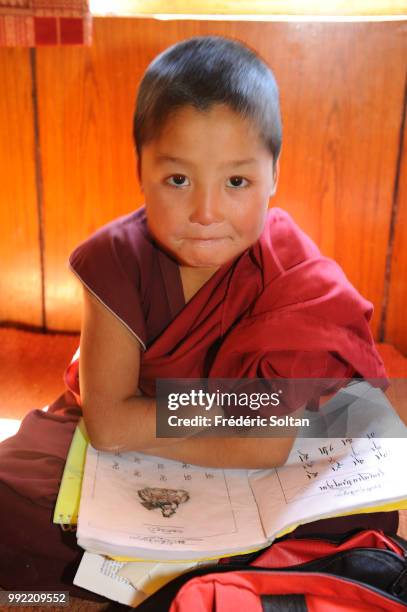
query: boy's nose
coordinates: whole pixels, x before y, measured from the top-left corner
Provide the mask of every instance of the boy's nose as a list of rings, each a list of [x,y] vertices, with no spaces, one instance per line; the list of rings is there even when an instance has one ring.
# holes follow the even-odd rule
[[[208,190],[197,190],[193,197],[192,210],[190,214],[190,223],[197,223],[201,225],[209,225],[223,221],[222,205],[220,196]]]

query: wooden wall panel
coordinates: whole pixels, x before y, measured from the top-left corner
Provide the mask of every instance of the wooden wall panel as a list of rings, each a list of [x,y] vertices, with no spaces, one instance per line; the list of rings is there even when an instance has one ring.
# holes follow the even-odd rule
[[[284,126],[284,138],[280,184],[273,204],[286,208],[320,245],[324,252],[338,261],[354,284],[376,307],[374,329],[377,334],[382,301],[386,257],[406,64],[406,24],[399,22],[369,23],[279,23],[176,21],[166,22],[132,19],[95,19],[93,48],[44,48],[38,50],[38,88],[44,185],[46,263],[46,304],[48,326],[53,329],[77,329],[79,325],[79,288],[66,268],[66,259],[73,247],[103,223],[138,206],[143,199],[137,187],[131,139],[131,123],[136,86],[146,66],[156,54],[174,42],[195,35],[218,34],[236,37],[257,49],[272,66],[280,85]]]
[[[407,108],[404,108],[405,116],[403,145],[401,153],[399,181],[396,205],[395,229],[391,265],[391,278],[386,321],[385,340],[393,344],[407,356]]]
[[[332,24],[297,24],[281,43],[281,47],[291,49],[289,68],[285,64],[283,55],[275,59],[276,73],[281,87],[283,112],[285,121],[281,182],[275,202],[293,213],[298,222],[316,241],[324,253],[338,261],[351,281],[365,297],[373,302],[375,310],[372,326],[377,338],[381,314],[387,249],[398,148],[400,116],[403,103],[404,79],[407,63],[406,24],[395,23],[367,24]]]
[[[137,207],[141,203],[136,180],[131,138],[131,121],[133,101],[138,80],[144,63],[132,44],[133,29],[124,22],[118,23],[107,21],[96,22],[93,48],[44,48],[38,51],[38,84],[40,105],[41,143],[43,163],[46,259],[45,264],[47,321],[50,328],[57,330],[79,330],[80,304],[80,286],[67,268],[67,257],[74,247],[102,224]]]
[[[36,326],[42,326],[41,272],[38,233],[38,216],[36,191],[34,151],[35,151],[30,57],[28,49],[12,49],[0,48],[0,295],[0,323],[22,322]]]

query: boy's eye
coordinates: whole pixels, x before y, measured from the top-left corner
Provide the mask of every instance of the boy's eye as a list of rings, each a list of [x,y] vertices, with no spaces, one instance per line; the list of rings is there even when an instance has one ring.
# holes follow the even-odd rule
[[[176,187],[181,187],[188,186],[189,184],[188,178],[184,175],[176,174],[178,175],[172,175],[165,181],[169,184]]]
[[[235,188],[243,187],[247,187],[250,183],[246,179],[240,176],[233,176],[228,179],[230,183],[228,186]]]

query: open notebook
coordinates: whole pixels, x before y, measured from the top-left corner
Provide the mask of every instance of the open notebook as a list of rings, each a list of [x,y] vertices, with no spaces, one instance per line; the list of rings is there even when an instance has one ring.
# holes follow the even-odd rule
[[[102,453],[88,446],[86,452],[86,466],[82,484],[77,535],[79,544],[88,551],[119,557],[180,561],[214,558],[264,547],[277,537],[301,524],[322,518],[352,513],[394,509],[407,507],[407,481],[399,477],[407,456],[405,440],[399,437],[405,430],[383,393],[362,381],[352,386],[353,400],[349,403],[349,388],[324,407],[324,423],[330,422],[328,434],[338,432],[338,421],[346,418],[349,431],[359,431],[357,438],[330,436],[314,438],[297,438],[286,465],[280,468],[264,470],[230,470],[199,467],[134,452],[122,454]],[[81,476],[86,440],[83,430],[78,429],[71,448],[55,512],[54,522],[76,521]],[[337,409],[342,396],[349,404],[349,410]]]

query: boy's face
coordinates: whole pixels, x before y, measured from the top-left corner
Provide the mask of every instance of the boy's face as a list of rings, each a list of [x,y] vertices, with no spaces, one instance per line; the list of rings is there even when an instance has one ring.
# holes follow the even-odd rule
[[[146,208],[149,228],[156,241],[182,265],[200,268],[217,268],[241,253],[257,240],[263,228],[270,195],[274,195],[278,173],[278,164],[273,174],[273,157],[266,148],[252,123],[225,106],[217,105],[207,112],[201,112],[189,106],[179,110],[168,119],[159,137],[144,146],[142,151],[141,168],[141,183],[145,196]]]

